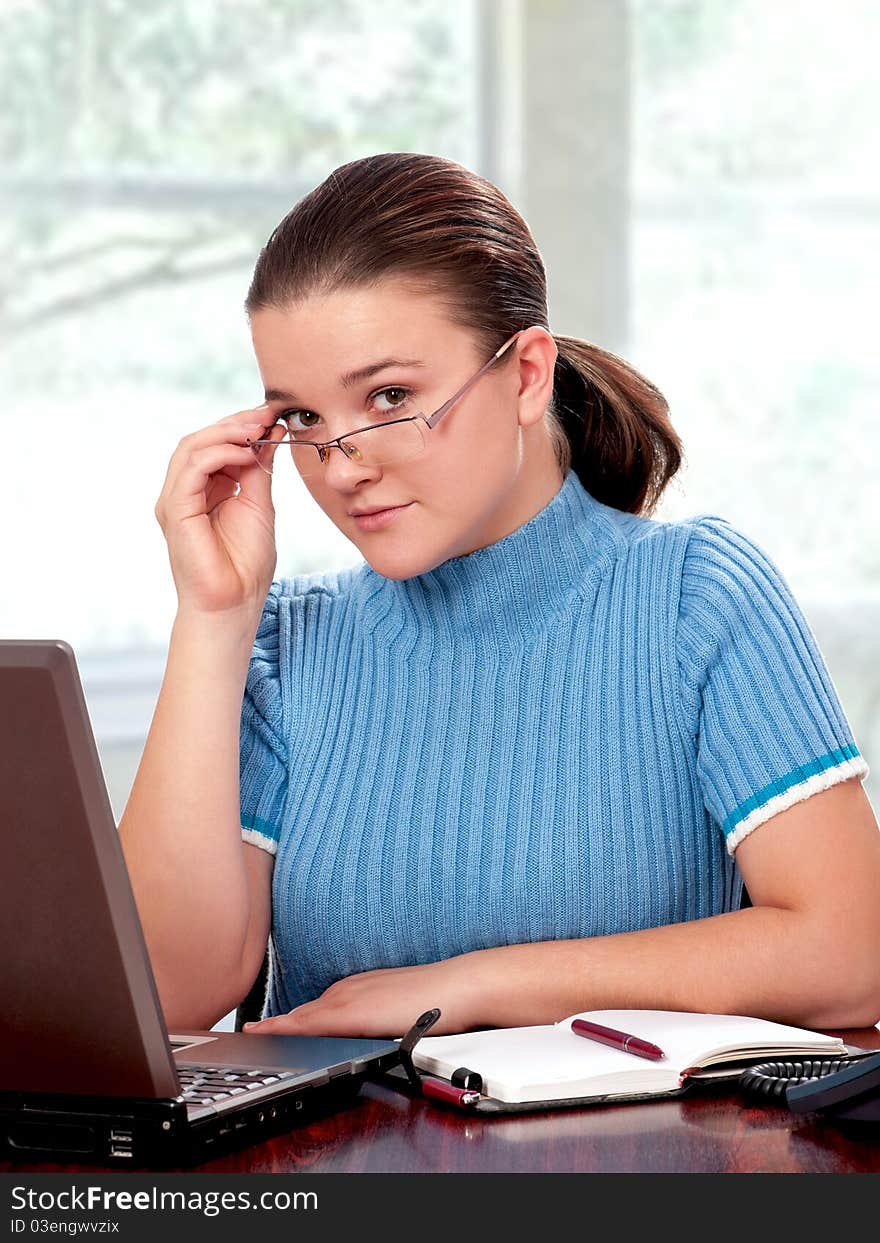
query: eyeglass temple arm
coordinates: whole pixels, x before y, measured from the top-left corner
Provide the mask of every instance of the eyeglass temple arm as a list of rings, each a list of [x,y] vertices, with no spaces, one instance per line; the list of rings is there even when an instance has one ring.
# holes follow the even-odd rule
[[[436,424],[478,379],[494,365],[516,340],[520,334],[519,330],[505,342],[479,371],[473,376],[445,403],[429,418],[425,420],[429,428],[433,428]]]

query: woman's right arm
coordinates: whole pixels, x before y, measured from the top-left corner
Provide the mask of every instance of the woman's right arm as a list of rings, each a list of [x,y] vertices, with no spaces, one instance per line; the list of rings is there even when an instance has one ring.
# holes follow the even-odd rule
[[[239,818],[239,727],[245,683],[252,647],[276,563],[270,480],[255,462],[245,437],[259,438],[258,419],[269,421],[263,406],[231,416],[182,440],[174,453],[155,513],[167,541],[178,601],[163,682],[138,771],[118,829],[166,1020],[170,1028],[209,1028],[242,1000],[256,975],[268,940],[272,855],[242,842]],[[262,459],[266,464],[275,449],[266,448]]]

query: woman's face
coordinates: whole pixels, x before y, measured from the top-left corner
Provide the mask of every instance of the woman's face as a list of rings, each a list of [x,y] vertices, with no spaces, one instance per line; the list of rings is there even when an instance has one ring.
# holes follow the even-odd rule
[[[426,445],[418,456],[392,465],[367,465],[348,458],[335,447],[304,483],[318,504],[377,572],[391,579],[405,579],[494,542],[520,526],[552,498],[562,481],[543,416],[551,395],[556,346],[546,329],[528,328],[503,357],[430,429],[421,424]],[[449,321],[440,301],[389,279],[378,285],[311,297],[285,312],[264,308],[251,316],[252,339],[273,422],[294,410],[291,427],[309,430],[322,443],[365,426],[420,413],[430,418],[487,360],[478,350],[473,334]],[[352,511],[399,506],[391,521],[369,531],[357,522]],[[370,367],[394,359],[355,383],[343,383],[345,374]],[[294,466],[278,460],[285,447],[276,452],[276,486]],[[274,399],[273,390],[289,396]]]

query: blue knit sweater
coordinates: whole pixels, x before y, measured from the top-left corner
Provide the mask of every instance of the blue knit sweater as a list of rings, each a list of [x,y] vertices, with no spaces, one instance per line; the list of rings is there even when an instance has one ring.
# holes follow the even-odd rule
[[[742,885],[733,852],[746,834],[793,803],[849,777],[868,774],[813,635],[779,571],[753,542],[717,516],[665,523],[623,513],[595,501],[571,470],[559,491],[537,515],[498,542],[403,581],[385,579],[367,564],[273,582],[254,643],[242,708],[240,743],[241,821],[244,840],[274,853],[270,984],[263,1014],[285,1013],[352,972],[445,959],[471,950],[512,943],[599,936],[710,916],[739,906]]]

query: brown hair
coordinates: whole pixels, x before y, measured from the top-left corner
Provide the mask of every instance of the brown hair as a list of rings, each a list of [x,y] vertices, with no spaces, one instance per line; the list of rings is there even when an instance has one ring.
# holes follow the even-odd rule
[[[277,225],[259,255],[245,302],[248,316],[263,308],[285,309],[312,295],[372,284],[393,275],[442,299],[452,321],[473,331],[487,358],[514,332],[536,324],[548,329],[545,266],[525,220],[495,185],[455,162],[425,154],[390,151],[343,164],[300,200]],[[682,461],[682,445],[670,422],[667,403],[658,389],[623,359],[585,340],[553,334],[558,350],[553,395],[545,417],[563,475],[571,467],[595,499],[626,512],[650,514]]]

